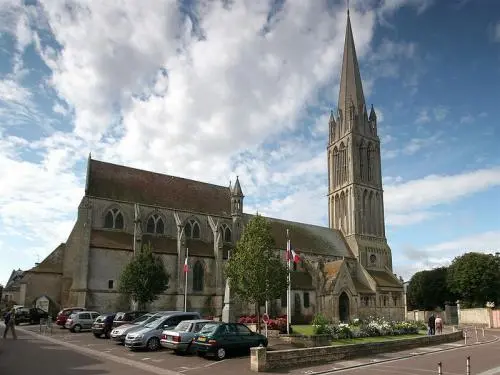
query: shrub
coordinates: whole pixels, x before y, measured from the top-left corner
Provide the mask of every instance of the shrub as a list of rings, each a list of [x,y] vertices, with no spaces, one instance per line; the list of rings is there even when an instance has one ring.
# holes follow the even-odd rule
[[[324,316],[319,313],[314,316],[314,317],[312,321],[313,330],[315,334],[323,334],[327,333],[327,327],[329,323],[328,319]]]

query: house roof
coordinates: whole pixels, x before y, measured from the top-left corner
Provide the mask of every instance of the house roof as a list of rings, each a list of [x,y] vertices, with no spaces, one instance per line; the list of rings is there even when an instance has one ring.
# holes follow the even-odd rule
[[[230,188],[143,170],[123,166],[96,160],[89,158],[87,176],[86,195],[118,201],[123,201],[153,205],[176,209],[223,216],[230,216],[231,211],[230,202]]]
[[[276,248],[281,249],[286,249],[287,235],[287,228],[289,231],[291,246],[299,253],[308,253],[318,255],[354,257],[343,238],[342,234],[337,230],[309,224],[301,223],[266,217],[266,219],[270,222],[272,234],[276,243]],[[244,219],[246,223],[255,215],[244,214]]]
[[[128,233],[122,231],[102,230],[98,230],[94,229],[91,233],[90,240],[90,247],[99,248],[111,249],[126,250],[133,250],[133,246],[134,236]]]
[[[20,280],[24,274],[24,271],[23,271],[19,269],[17,270],[13,270],[3,290],[11,288],[16,286],[16,282]]]
[[[402,288],[402,284],[392,275],[388,272],[384,271],[372,270],[367,270],[367,271],[370,275],[376,282],[378,287],[383,287]]]

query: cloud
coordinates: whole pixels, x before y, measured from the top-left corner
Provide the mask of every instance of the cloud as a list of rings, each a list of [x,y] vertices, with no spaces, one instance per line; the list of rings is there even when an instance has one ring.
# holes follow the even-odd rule
[[[420,124],[427,123],[431,121],[431,117],[430,117],[427,109],[421,109],[419,113],[417,118],[415,121],[415,123]]]
[[[479,252],[493,254],[500,250],[500,231],[490,231],[486,232],[469,235],[452,240],[438,243],[421,248],[416,248],[413,246],[404,246],[402,254],[404,259],[395,267],[403,276],[405,280],[409,280],[414,273],[425,269],[430,269],[442,266],[448,266],[455,257],[462,255],[467,252]]]
[[[449,112],[449,108],[442,106],[437,106],[431,110],[424,108],[420,110],[417,117],[415,121],[416,124],[422,124],[431,122],[433,118],[437,122],[443,121],[447,116]]]
[[[453,175],[430,175],[422,179],[384,185],[384,196],[386,215],[386,219],[389,225],[403,225],[406,223],[415,223],[436,215],[436,213],[429,211],[429,209],[444,204],[448,204],[457,200],[488,189],[500,185],[500,167],[497,166],[492,168],[484,169]]]
[[[393,159],[400,156],[410,156],[415,154],[422,149],[432,147],[442,142],[441,140],[443,133],[439,132],[429,137],[417,137],[409,139],[405,144],[398,148],[392,149],[382,149],[382,156],[384,160]],[[389,141],[391,141],[393,137],[389,137]],[[381,139],[384,141],[384,138]],[[384,143],[388,143],[387,141]]]
[[[493,30],[493,37],[495,42],[500,42],[500,21],[498,21],[494,27]]]
[[[463,116],[460,118],[460,123],[463,124],[469,124],[474,122],[474,117],[472,115],[468,114]]]

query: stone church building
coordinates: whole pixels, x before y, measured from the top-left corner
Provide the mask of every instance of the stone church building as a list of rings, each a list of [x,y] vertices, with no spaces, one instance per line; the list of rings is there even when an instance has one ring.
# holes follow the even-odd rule
[[[41,263],[24,273],[21,290],[24,304],[28,305],[44,294],[60,307],[83,306],[100,311],[111,311],[131,307],[117,291],[121,272],[136,250],[143,244],[150,243],[155,253],[162,259],[170,277],[169,288],[152,304],[151,309],[184,309],[184,284],[183,263],[189,248],[188,309],[199,311],[206,315],[221,316],[225,286],[223,269],[230,249],[234,247],[246,225],[253,215],[244,212],[244,195],[238,178],[232,186],[221,186],[117,165],[92,159],[89,155],[85,193],[79,205],[76,222],[65,243],[61,244]],[[325,227],[269,218],[278,251],[285,262],[286,234],[288,228],[292,246],[301,256],[301,261],[295,265],[291,275],[292,301],[292,322],[308,320],[318,311],[333,319],[341,321],[371,315],[381,315],[395,319],[404,319],[403,286],[392,271],[392,255],[385,236],[383,195],[381,169],[380,142],[377,132],[377,118],[373,108],[368,112],[364,97],[349,15],[348,14],[337,112],[332,111],[329,123],[329,141],[327,149],[329,226]],[[275,315],[286,314],[286,298],[271,302],[271,310]],[[251,312],[244,306],[237,304],[237,315]]]

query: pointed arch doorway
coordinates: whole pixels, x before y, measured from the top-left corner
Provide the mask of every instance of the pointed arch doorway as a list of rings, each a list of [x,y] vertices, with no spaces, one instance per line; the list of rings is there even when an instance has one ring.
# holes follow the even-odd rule
[[[345,323],[349,322],[349,312],[350,314],[349,307],[349,298],[346,292],[342,292],[340,296],[339,297],[339,318],[340,322],[344,322]]]

